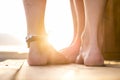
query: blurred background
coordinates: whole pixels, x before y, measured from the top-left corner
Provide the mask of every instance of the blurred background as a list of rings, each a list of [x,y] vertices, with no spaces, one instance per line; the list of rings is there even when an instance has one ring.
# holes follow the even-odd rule
[[[26,43],[25,44],[26,28],[26,22],[24,13],[23,9],[22,0],[0,0],[0,51],[25,51],[25,45]]]
[[[102,27],[103,25],[104,31],[104,45],[103,47],[104,53],[103,52],[105,59],[119,59],[120,61],[120,8],[119,10],[120,6],[120,0],[108,0],[107,5],[105,11],[103,22],[101,25]]]

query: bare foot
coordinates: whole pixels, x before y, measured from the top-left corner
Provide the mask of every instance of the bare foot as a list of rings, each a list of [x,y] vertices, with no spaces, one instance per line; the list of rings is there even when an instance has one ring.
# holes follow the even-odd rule
[[[60,53],[64,54],[64,56],[68,59],[70,63],[74,63],[78,54],[79,54],[80,42],[80,40],[76,40],[78,41],[74,41],[74,43],[73,43],[68,47],[61,50],[60,49]]]
[[[30,43],[30,47],[28,57],[28,61],[29,65],[33,66],[38,65],[46,65],[48,62],[48,54],[44,53],[44,49],[43,51],[44,48],[41,50],[39,43],[40,42],[34,41]]]
[[[76,59],[76,63],[80,64],[84,64],[84,62],[83,57],[81,53],[82,53],[81,47],[80,46],[79,54]]]
[[[84,60],[84,64],[88,66],[99,66],[104,65],[104,60],[102,55],[100,49],[96,48],[98,47],[92,46],[90,46],[92,47],[87,50],[85,51],[87,52],[83,53]]]
[[[104,65],[104,59],[101,53],[101,51],[94,46],[89,47],[87,50],[86,48],[83,52],[83,49],[81,49],[79,55],[77,56],[76,63],[80,64],[84,64],[88,66],[99,66]]]
[[[96,38],[97,37],[93,35],[93,38],[90,34],[89,32],[88,34],[88,30],[85,30],[85,32],[83,32],[81,43],[81,47],[80,50],[79,55],[76,60],[76,63],[83,64],[83,63],[88,66],[99,66],[104,65],[104,58],[103,58],[101,50],[98,44],[98,40],[94,38]]]
[[[40,65],[53,64],[60,64],[69,63],[66,58],[65,58],[63,54],[58,53],[51,45],[52,44],[47,43],[49,42],[45,40],[40,40],[42,41],[34,41],[30,43],[30,47],[29,51],[28,60],[29,65],[34,66],[35,65],[36,66]]]

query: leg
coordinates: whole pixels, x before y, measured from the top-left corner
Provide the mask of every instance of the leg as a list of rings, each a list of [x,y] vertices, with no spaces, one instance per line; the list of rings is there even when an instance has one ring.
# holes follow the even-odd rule
[[[79,40],[80,42],[80,38],[82,37],[80,37],[83,31],[85,23],[85,19],[84,8],[83,0],[71,0],[71,7],[73,16],[74,30],[74,34],[73,43],[72,41],[73,45],[75,42],[75,44],[79,42],[80,44]]]
[[[44,35],[45,34],[44,21],[44,17],[46,4],[46,0],[23,0],[25,10],[26,14],[27,22],[27,26],[28,30],[27,28],[28,32],[27,30],[28,34],[29,35]]]
[[[84,27],[84,9],[83,0],[70,0],[72,13],[74,26],[74,35],[73,40],[70,46],[60,51],[71,61],[69,62],[75,62],[75,60],[79,52],[80,44],[80,38],[82,31]]]
[[[98,27],[100,23],[103,16],[103,12],[105,7],[105,4],[106,0],[84,0],[85,14],[85,27],[84,32],[83,32],[81,37],[82,39],[80,51],[80,55],[77,57],[77,61],[75,62],[80,63],[81,63],[81,59],[83,59],[85,65],[91,66],[98,65],[102,65],[104,64],[104,60],[102,54],[101,54],[102,52],[100,46],[98,42]]]
[[[77,16],[76,11],[75,7],[76,9],[75,5],[74,0],[70,0],[71,9],[73,20],[74,32],[73,40],[71,44],[71,46],[73,42],[74,43],[76,38],[77,32]]]
[[[82,37],[80,37],[83,31],[85,23],[85,18],[84,7],[83,0],[74,0],[75,11],[76,13],[76,18],[75,18],[77,23],[76,24],[76,28],[75,27],[74,25],[74,29],[76,29],[76,34],[75,37],[74,43],[81,40],[79,39]],[[74,22],[75,24],[75,19]],[[74,18],[74,15],[73,16]],[[74,32],[75,34],[75,31]]]
[[[30,47],[29,51],[28,60],[29,65],[44,65],[48,63],[66,63],[66,60],[63,55],[59,54],[58,53],[48,42],[48,41],[44,39],[40,41],[34,41],[30,43]],[[46,0],[23,0],[25,11],[26,13],[28,33],[27,35],[34,35],[45,36],[46,34],[44,24],[44,17],[46,4]]]
[[[44,21],[43,23],[44,19],[44,14],[45,10],[46,0],[23,0],[25,10],[26,14],[27,22],[27,28],[28,32],[27,30],[28,34],[26,35],[43,35],[45,34],[44,31],[45,33],[44,25]],[[47,55],[41,55],[37,53],[39,53],[38,49],[39,51],[38,46],[38,42],[31,42],[30,47],[28,59],[28,63],[31,65],[42,65],[47,64],[47,59],[48,59]]]

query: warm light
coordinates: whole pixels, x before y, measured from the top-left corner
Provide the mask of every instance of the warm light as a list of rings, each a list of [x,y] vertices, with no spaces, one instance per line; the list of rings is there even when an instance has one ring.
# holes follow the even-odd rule
[[[46,31],[48,32],[49,38],[50,43],[58,50],[68,46],[71,42],[73,35],[73,24],[71,11],[70,2],[69,0],[48,0],[47,3],[46,9],[45,20]]]
[[[75,74],[74,70],[70,70],[68,71],[65,73],[63,74],[65,75],[61,77],[64,79],[61,80],[74,80],[75,78]]]
[[[27,32],[26,22],[24,10],[22,0],[0,0],[0,11],[1,9],[0,14],[0,34],[8,34],[15,37],[15,38],[20,40],[22,43],[23,44],[16,46],[18,45],[12,46],[14,45],[0,45],[0,51],[12,52],[16,51],[14,52],[26,52],[28,51],[26,45],[25,39]],[[8,41],[12,41],[12,37],[11,39]],[[1,39],[1,35],[0,37]],[[4,41],[3,43],[5,43]]]
[[[26,22],[24,10],[22,0],[0,0],[0,11],[1,9],[0,14],[0,33],[5,33],[10,34],[18,38],[23,41],[25,41],[26,31],[27,31],[26,28],[27,30],[26,23]]]
[[[73,35],[73,24],[71,12],[70,5],[70,0],[47,0],[46,12],[45,17],[45,24],[46,30],[49,36],[49,40],[52,45],[53,43],[53,45],[56,49],[60,49],[65,47],[69,45],[72,39]],[[0,11],[1,9],[0,18],[0,33],[7,33],[13,35],[22,40],[26,46],[25,39],[27,32],[26,22],[23,4],[22,1],[23,0],[0,0]]]

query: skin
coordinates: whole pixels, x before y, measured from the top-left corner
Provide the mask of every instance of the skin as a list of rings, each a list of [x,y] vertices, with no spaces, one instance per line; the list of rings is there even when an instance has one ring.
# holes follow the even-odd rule
[[[99,38],[98,33],[98,29],[100,24],[103,17],[103,13],[105,8],[106,0],[84,0],[84,4],[85,16],[85,27],[83,32],[81,36],[81,45],[79,55],[77,58],[76,63],[81,63],[79,64],[83,63],[88,66],[97,66],[97,65],[99,66],[104,64],[104,59],[102,55],[102,52],[101,47],[102,43],[99,43],[100,36]],[[101,37],[102,39],[102,36]]]
[[[27,28],[28,32],[27,30],[28,34],[26,35],[38,35],[42,38],[41,39],[40,41],[32,41],[30,44],[28,59],[28,61],[29,65],[33,66],[35,65],[39,66],[38,65],[55,64],[60,64],[69,63],[67,59],[65,58],[63,54],[59,54],[59,52],[54,49],[51,44],[47,41],[46,36],[47,38],[45,29],[44,24],[44,20],[45,10],[46,4],[46,0],[23,0],[26,16],[27,24]]]
[[[104,59],[102,55],[102,42],[103,36],[98,33],[99,31],[98,32],[99,24],[100,24],[103,17],[103,13],[105,8],[106,0],[99,0],[101,1],[97,0],[71,0],[71,7],[73,16],[74,28],[74,35],[73,40],[71,44],[68,48],[63,49],[62,52],[68,59],[69,60],[71,61],[69,62],[74,62],[74,61],[79,64],[83,64],[89,66],[99,66],[104,65]],[[76,58],[76,62],[75,60]]]
[[[101,47],[102,43],[99,43],[99,39],[97,38],[101,38],[98,35],[98,31],[99,25],[102,19],[105,6],[106,0],[70,0],[71,2],[71,7],[73,19],[74,27],[74,35],[73,40],[70,46],[60,51],[59,52],[54,49],[51,44],[47,41],[46,37],[46,33],[44,25],[44,19],[46,3],[46,0],[23,0],[25,11],[26,15],[28,35],[37,35],[41,36],[41,40],[39,41],[34,41],[30,43],[29,53],[28,57],[28,61],[29,65],[33,66],[34,65],[40,65],[53,64],[57,64],[70,63],[75,62],[80,64],[84,64],[88,66],[104,65],[104,59],[102,55]]]
[[[84,18],[85,20],[84,16],[85,18],[84,11],[84,7],[83,0],[70,0],[71,5],[71,9],[73,18],[74,28],[74,35],[73,40],[70,46],[64,49],[60,50],[61,54],[62,52],[68,60],[73,63],[75,62],[76,58],[79,53],[79,51],[81,43],[81,37],[80,37],[84,28]]]

